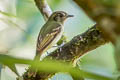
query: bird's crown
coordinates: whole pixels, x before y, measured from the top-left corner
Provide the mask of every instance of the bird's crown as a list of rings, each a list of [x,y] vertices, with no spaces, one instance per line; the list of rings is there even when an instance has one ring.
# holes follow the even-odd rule
[[[68,15],[66,12],[62,11],[57,11],[55,12],[51,15],[49,19],[59,22],[63,22],[69,17],[73,17],[73,15]]]

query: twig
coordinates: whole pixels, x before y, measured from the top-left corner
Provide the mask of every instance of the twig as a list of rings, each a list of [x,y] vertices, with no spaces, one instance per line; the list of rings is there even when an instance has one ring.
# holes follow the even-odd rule
[[[47,0],[34,0],[36,4],[36,5],[40,11],[43,16],[45,20],[46,22],[52,13],[52,10],[51,9],[46,1]]]

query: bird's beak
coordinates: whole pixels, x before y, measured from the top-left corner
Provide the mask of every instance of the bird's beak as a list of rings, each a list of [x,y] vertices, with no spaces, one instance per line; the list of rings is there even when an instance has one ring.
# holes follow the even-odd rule
[[[74,15],[67,15],[67,18],[72,17],[74,17]]]

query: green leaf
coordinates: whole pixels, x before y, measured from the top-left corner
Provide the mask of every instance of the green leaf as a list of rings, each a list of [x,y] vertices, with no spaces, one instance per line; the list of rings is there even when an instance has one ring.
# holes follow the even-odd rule
[[[13,17],[16,18],[16,16],[12,14],[1,11],[0,10],[0,14],[2,14],[9,17]]]
[[[67,72],[71,74],[73,76],[71,77],[82,78],[80,77],[87,78],[101,80],[115,80],[115,78],[102,75],[93,73],[91,72],[84,71],[77,68],[73,68],[72,65],[71,65],[68,63],[63,62],[59,61],[51,60],[47,59],[43,61],[34,61],[26,59],[20,59],[5,55],[0,54],[0,63],[7,65],[14,64],[23,64],[32,65],[33,69],[36,69],[43,72],[55,72],[53,73],[60,72]]]

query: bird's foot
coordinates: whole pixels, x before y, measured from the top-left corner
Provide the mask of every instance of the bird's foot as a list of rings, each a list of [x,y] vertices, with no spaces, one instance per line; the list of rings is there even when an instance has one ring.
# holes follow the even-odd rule
[[[59,48],[60,52],[62,51],[62,46],[66,43],[61,43],[63,44],[56,46],[52,46],[55,47]]]

